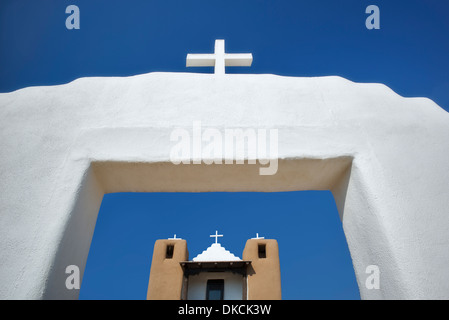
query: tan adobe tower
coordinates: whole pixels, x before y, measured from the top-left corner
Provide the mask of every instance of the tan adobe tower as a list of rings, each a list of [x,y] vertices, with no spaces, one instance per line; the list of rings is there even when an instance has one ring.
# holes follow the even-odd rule
[[[248,300],[276,300],[281,299],[281,284],[280,273],[279,250],[277,241],[272,239],[266,239],[262,238],[258,237],[247,240],[243,253],[243,259],[252,261],[248,275]]]
[[[183,275],[182,269],[180,267],[179,262],[187,260],[188,256],[187,244],[185,240],[179,239],[175,237],[167,240],[157,240],[154,246],[147,296],[147,300],[176,300],[180,299],[180,293],[182,289]]]
[[[277,241],[257,237],[248,240],[243,251],[243,259],[238,258],[223,247],[218,242],[218,237],[223,236],[216,233],[210,236],[216,239],[206,250],[189,261],[186,241],[175,237],[167,240],[157,240],[155,244],[148,288],[147,300],[253,300],[257,299],[264,300],[272,300],[281,299],[281,287],[279,253]]]

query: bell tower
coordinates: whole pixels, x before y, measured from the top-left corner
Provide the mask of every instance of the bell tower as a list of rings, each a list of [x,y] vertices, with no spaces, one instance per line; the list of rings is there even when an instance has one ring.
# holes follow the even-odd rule
[[[280,271],[279,250],[277,241],[273,239],[265,239],[257,235],[256,238],[254,238],[247,240],[242,256],[243,260],[251,261],[251,265],[247,273],[248,293],[248,300],[281,300],[281,280]]]
[[[187,240],[180,239],[175,237],[156,241],[154,247],[147,296],[147,300],[177,300],[181,299],[181,295],[183,282],[183,272],[180,266],[180,262],[188,260]]]

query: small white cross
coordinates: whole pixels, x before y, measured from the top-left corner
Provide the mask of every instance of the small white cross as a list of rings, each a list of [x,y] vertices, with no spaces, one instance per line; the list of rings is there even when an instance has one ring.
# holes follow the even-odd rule
[[[213,54],[188,54],[186,60],[186,67],[210,66],[214,66],[214,74],[225,74],[225,66],[251,66],[253,58],[251,53],[243,54],[229,54],[225,53],[225,40],[215,40],[215,49]]]
[[[215,235],[210,235],[210,237],[215,237],[215,243],[218,243],[218,237],[223,237],[223,235],[218,235],[218,231],[216,231]]]
[[[183,240],[181,238],[177,238],[175,233],[173,238],[167,238],[170,240]]]
[[[251,239],[264,239],[264,237],[259,237],[259,235],[260,234],[256,233],[256,237]]]

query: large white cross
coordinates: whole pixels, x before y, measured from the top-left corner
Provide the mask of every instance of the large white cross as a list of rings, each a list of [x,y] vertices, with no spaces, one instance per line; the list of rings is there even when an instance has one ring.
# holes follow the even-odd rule
[[[251,53],[241,54],[231,54],[225,53],[225,47],[224,40],[215,40],[215,50],[213,54],[188,54],[186,60],[186,67],[210,66],[214,66],[214,74],[225,74],[225,66],[251,66],[253,58]]]
[[[215,237],[215,243],[218,243],[218,237],[223,237],[223,235],[218,235],[218,231],[216,231],[215,235],[210,235],[210,237]]]

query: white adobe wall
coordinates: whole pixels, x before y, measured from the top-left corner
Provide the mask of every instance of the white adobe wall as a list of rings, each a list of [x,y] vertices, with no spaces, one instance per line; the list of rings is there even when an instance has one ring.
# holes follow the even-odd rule
[[[123,78],[82,78],[65,85],[27,88],[0,95],[0,280],[0,299],[78,298],[78,291],[65,289],[65,266],[75,263],[83,271],[99,207],[104,193],[126,191],[266,191],[330,189],[335,196],[350,250],[362,298],[369,299],[449,298],[449,114],[428,99],[400,97],[384,85],[354,83],[338,77],[298,78],[269,75],[227,75],[219,78],[209,74],[153,73]],[[197,165],[175,166],[169,163],[170,135],[174,127],[192,128],[192,121],[202,121],[203,127],[279,128],[279,172],[274,176],[259,176],[257,165]],[[376,264],[381,270],[380,290],[369,290],[365,288],[366,266]]]

